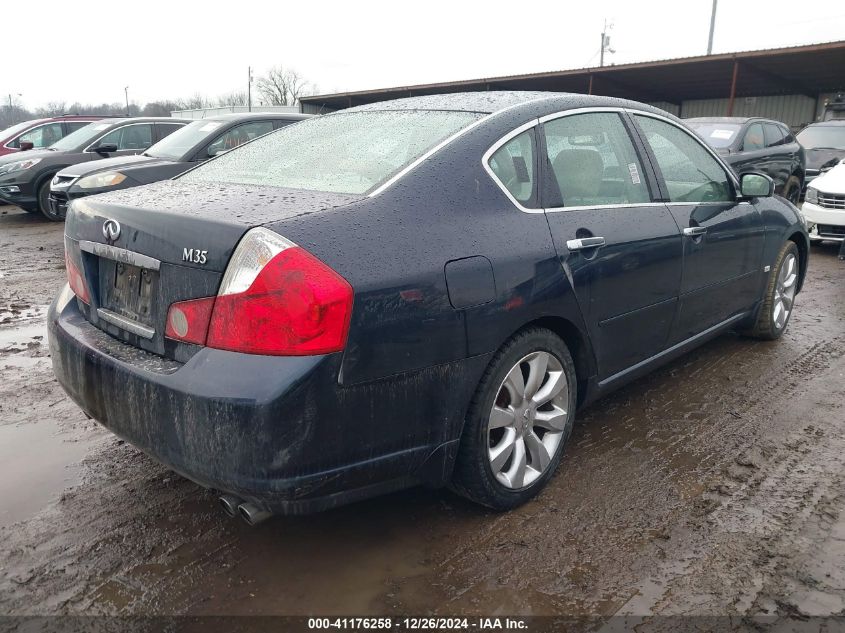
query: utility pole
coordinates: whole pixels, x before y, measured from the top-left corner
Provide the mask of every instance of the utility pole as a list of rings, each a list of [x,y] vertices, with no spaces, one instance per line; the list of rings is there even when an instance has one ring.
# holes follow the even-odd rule
[[[130,114],[129,106],[128,91],[128,86],[125,87],[126,108],[126,113],[128,117]]]
[[[251,86],[253,79],[251,65],[248,69],[248,111],[251,112],[252,105],[251,92]]]
[[[717,0],[713,0],[712,7],[709,35],[707,51],[707,55],[711,55],[712,53],[715,24],[717,9]]]
[[[600,62],[600,66],[604,67],[604,56],[606,51],[610,53],[615,53],[615,50],[610,47],[610,37],[607,33],[607,31],[613,28],[613,21],[609,25],[605,18],[603,29],[601,36]]]

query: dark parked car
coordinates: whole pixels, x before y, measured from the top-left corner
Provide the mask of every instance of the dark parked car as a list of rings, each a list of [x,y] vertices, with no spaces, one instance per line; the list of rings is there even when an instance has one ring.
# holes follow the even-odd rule
[[[163,118],[121,118],[103,119],[86,125],[44,149],[28,151],[24,154],[0,157],[0,202],[15,205],[33,213],[41,212],[50,220],[61,220],[52,212],[49,202],[50,182],[57,172],[71,165],[117,156],[127,156],[141,153],[154,143],[190,122],[188,120]]]
[[[16,124],[0,132],[0,156],[32,149],[40,149],[49,146],[80,128],[94,121],[101,120],[101,116],[65,115],[64,116],[36,119]]]
[[[52,180],[50,197],[51,213],[57,217],[64,217],[69,200],[94,194],[146,184],[174,177],[199,163],[273,130],[306,119],[311,115],[298,114],[250,113],[222,115],[192,122],[149,148],[140,155],[120,157],[73,165],[59,172]]]
[[[419,483],[450,485],[471,499],[497,509],[513,508],[538,493],[560,462],[577,408],[733,327],[767,339],[779,338],[787,325],[808,264],[809,238],[794,206],[772,196],[773,183],[766,175],[746,174],[740,179],[684,123],[650,106],[611,98],[553,93],[488,92],[403,99],[336,112],[275,131],[171,180],[73,201],[65,223],[68,285],[54,301],[47,316],[52,362],[59,382],[88,415],[189,478],[219,492],[224,507],[254,523],[271,514],[315,511]]]
[[[807,166],[806,172],[805,187],[823,172],[832,168],[845,158],[845,120],[832,120],[823,122],[810,124],[797,134],[797,139],[805,149]]]
[[[805,157],[802,147],[785,124],[767,119],[736,117],[715,117],[711,118],[693,118],[684,120],[693,129],[731,165],[737,173],[760,172],[768,175],[775,181],[775,191],[795,204],[799,202],[805,176]]]

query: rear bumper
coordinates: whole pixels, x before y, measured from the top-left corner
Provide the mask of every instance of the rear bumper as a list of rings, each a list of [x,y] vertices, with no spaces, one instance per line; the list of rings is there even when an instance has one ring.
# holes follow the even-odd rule
[[[66,286],[51,306],[48,317],[48,332],[54,371],[61,385],[84,411],[119,436],[201,486],[241,497],[275,513],[296,514],[321,510],[418,483],[443,484],[448,480],[457,444],[440,417],[424,407],[402,419],[395,401],[397,393],[408,395],[402,379],[352,387],[338,385],[340,355],[305,357],[265,357],[202,348],[184,365],[132,347],[101,331],[84,319],[71,292]],[[417,375],[410,380],[419,396],[426,397],[426,386]]]

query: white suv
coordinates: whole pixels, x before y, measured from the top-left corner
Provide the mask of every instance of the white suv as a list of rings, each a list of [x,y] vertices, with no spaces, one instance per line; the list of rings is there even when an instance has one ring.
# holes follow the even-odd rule
[[[806,219],[810,240],[824,240],[841,241],[845,240],[845,159],[832,169],[815,178],[807,189],[802,210],[803,215]]]

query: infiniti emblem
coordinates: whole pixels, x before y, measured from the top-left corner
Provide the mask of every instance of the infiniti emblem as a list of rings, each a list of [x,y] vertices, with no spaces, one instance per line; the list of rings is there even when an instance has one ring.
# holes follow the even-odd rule
[[[103,234],[107,241],[112,242],[116,241],[120,235],[121,227],[117,220],[109,219],[104,222],[102,230]]]

